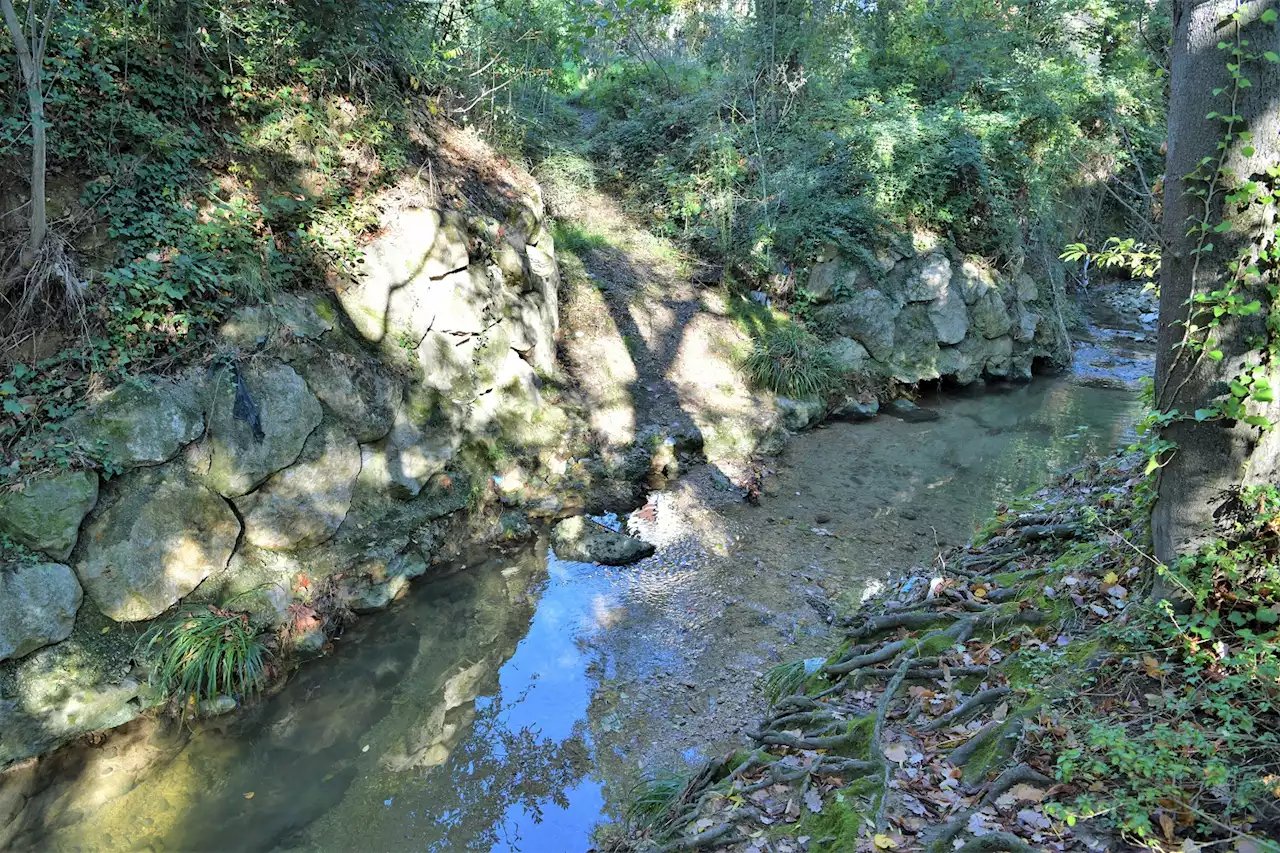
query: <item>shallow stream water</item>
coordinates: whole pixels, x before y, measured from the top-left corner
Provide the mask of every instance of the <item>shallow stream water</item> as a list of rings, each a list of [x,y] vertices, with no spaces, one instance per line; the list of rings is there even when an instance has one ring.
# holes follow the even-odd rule
[[[303,667],[281,692],[235,714],[187,727],[139,721],[95,747],[76,745],[49,759],[17,820],[13,850],[586,851],[594,824],[613,815],[637,775],[733,747],[759,713],[756,678],[776,663],[827,652],[833,641],[832,619],[893,572],[933,563],[947,546],[961,544],[1001,499],[1044,482],[1058,469],[1125,443],[1137,409],[1135,391],[1094,387],[1073,379],[1050,379],[986,392],[921,400],[941,417],[916,424],[887,416],[863,424],[832,424],[797,437],[779,462],[761,506],[749,506],[710,468],[699,469],[647,503],[629,522],[660,548],[654,557],[633,567],[615,568],[556,561],[542,544],[519,555],[476,562],[445,579],[417,586],[388,613],[362,619],[338,641],[334,655]]]

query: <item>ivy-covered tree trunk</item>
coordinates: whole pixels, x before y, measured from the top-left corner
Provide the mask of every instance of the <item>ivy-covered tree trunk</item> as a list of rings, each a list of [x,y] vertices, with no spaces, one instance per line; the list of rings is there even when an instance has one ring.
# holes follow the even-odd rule
[[[1280,32],[1276,19],[1277,0],[1174,0],[1174,27],[1161,277],[1160,330],[1156,377],[1156,406],[1163,414],[1179,413],[1163,427],[1161,437],[1177,446],[1164,452],[1153,522],[1155,553],[1164,563],[1194,550],[1214,533],[1214,517],[1228,493],[1241,486],[1277,480],[1280,432],[1244,422],[1245,416],[1262,416],[1280,425],[1280,413],[1269,388],[1280,383],[1267,353],[1268,310],[1277,312],[1271,323],[1280,323],[1280,304],[1271,307],[1267,287],[1276,262],[1265,255],[1274,245],[1276,177],[1267,172],[1280,166]]]

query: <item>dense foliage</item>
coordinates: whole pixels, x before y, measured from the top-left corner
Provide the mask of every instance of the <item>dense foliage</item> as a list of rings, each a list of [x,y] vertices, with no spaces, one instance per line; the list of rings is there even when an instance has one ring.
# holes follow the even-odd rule
[[[49,429],[80,403],[89,384],[113,383],[130,372],[174,364],[207,342],[209,328],[237,303],[259,301],[268,291],[354,271],[360,236],[376,226],[375,192],[422,166],[433,121],[473,123],[518,142],[528,123],[511,118],[518,113],[537,119],[537,96],[557,74],[570,25],[563,2],[503,3],[482,8],[463,3],[236,0],[226,3],[189,0],[78,2],[38,6],[48,35],[43,64],[48,151],[50,233],[44,265],[25,275],[14,262],[21,242],[31,150],[30,121],[16,54],[8,40],[0,54],[0,148],[7,153],[0,189],[9,203],[0,238],[8,258],[0,298],[0,476],[75,459],[76,452]]]
[[[771,274],[790,264],[806,265],[823,245],[834,244],[856,254],[883,230],[920,226],[949,235],[962,250],[1000,258],[1039,238],[1057,248],[1066,236],[1132,231],[1154,200],[1147,177],[1160,174],[1164,79],[1160,69],[1168,22],[1158,8],[1130,2],[950,3],[901,2],[862,6],[819,0],[792,0],[765,6],[754,16],[734,15],[717,4],[687,3],[664,24],[679,33],[656,64],[637,46],[634,60],[620,59],[596,78],[582,99],[606,118],[593,143],[596,155],[632,182],[632,192],[663,230],[686,236],[699,250],[742,262],[752,274]]]

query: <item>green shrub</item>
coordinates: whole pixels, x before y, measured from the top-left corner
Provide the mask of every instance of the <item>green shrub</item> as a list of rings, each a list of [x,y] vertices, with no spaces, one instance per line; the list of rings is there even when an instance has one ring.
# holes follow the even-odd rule
[[[801,327],[791,322],[781,322],[767,329],[755,341],[752,350],[745,360],[743,367],[751,382],[759,388],[788,396],[807,399],[820,397],[835,387],[839,377],[830,355],[819,340]]]
[[[259,690],[266,673],[268,651],[261,635],[250,622],[247,615],[210,607],[189,611],[153,626],[140,640],[141,655],[151,667],[151,683],[184,703],[193,700],[197,703],[221,695],[239,698]]]

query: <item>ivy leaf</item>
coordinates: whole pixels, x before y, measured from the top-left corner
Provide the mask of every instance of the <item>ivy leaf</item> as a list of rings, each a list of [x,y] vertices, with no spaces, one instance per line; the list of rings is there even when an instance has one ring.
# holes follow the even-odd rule
[[[1211,409],[1199,409],[1194,412],[1194,417],[1197,422],[1201,422],[1213,418],[1217,413]]]
[[[1212,360],[1216,361],[1220,361],[1224,358],[1224,354],[1222,350],[1216,349],[1208,352],[1208,357]]]
[[[1260,20],[1265,23],[1275,23],[1280,16],[1275,9],[1271,9],[1269,8],[1262,12]]]

